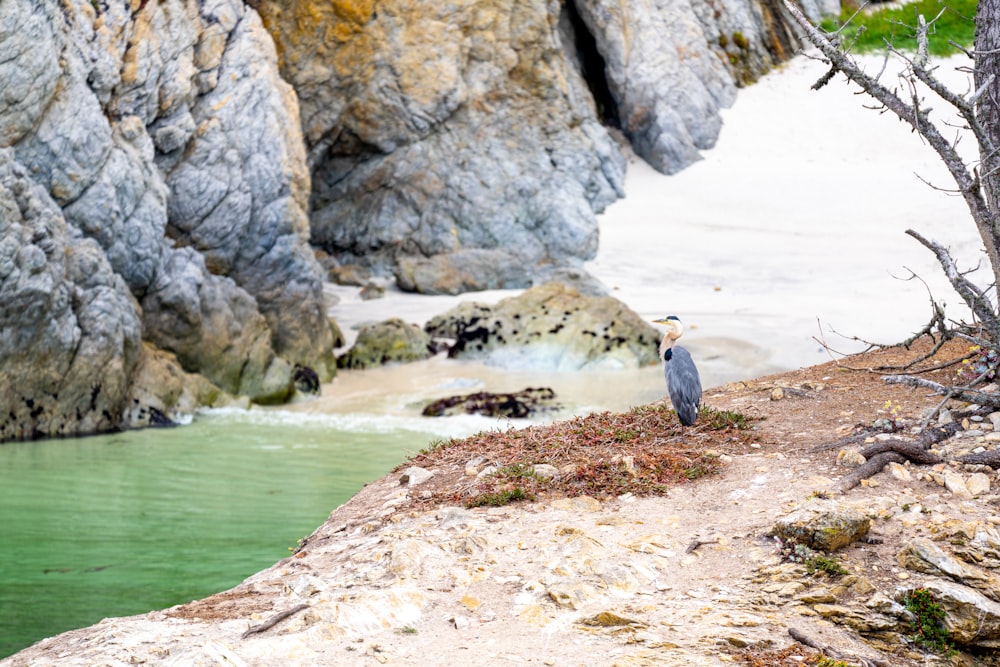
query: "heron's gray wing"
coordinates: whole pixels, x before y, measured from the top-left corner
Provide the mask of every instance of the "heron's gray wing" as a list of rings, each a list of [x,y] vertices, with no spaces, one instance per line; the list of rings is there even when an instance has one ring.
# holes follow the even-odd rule
[[[671,401],[683,424],[690,425],[696,420],[702,394],[702,388],[699,374],[693,360],[687,350],[682,347],[673,347],[671,359],[664,362],[664,373]]]

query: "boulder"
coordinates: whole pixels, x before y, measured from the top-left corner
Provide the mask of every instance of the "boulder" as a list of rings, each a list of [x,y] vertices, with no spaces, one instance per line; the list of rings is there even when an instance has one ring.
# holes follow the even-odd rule
[[[978,591],[954,582],[941,580],[931,580],[917,587],[903,587],[896,590],[894,598],[902,604],[915,588],[925,590],[944,613],[943,625],[949,634],[949,639],[959,645],[994,651],[1000,647],[1000,604],[988,598]]]
[[[503,393],[483,392],[447,397],[433,401],[423,409],[422,415],[433,417],[467,414],[477,414],[494,417],[527,418],[543,412],[558,409],[558,405],[554,403],[555,393],[551,388],[527,388],[518,392],[507,392]]]
[[[448,353],[453,358],[481,360],[488,364],[502,367],[558,370],[634,368],[657,363],[660,333],[616,298],[583,295],[563,283],[551,282],[527,290],[518,296],[502,300],[493,306],[466,302],[428,322],[424,329],[432,336],[455,339]]]
[[[223,391],[202,376],[185,372],[174,356],[144,341],[142,358],[131,388],[128,404],[123,417],[123,426],[130,428],[181,424],[197,409],[204,406],[217,407],[230,406],[249,407],[248,401]]]
[[[935,542],[923,537],[914,537],[905,545],[898,555],[897,559],[900,565],[904,568],[938,577],[947,577],[958,583],[977,589],[994,600],[1000,600],[1000,578],[988,571],[963,562],[947,552]]]
[[[423,331],[419,326],[405,322],[396,317],[380,323],[366,326],[360,330],[353,346],[343,355],[337,359],[337,367],[355,369],[372,367],[390,363],[415,361],[432,357],[430,336]]]
[[[831,552],[848,545],[865,536],[871,528],[871,519],[862,512],[827,499],[813,498],[778,520],[769,531],[768,535],[827,552]]]

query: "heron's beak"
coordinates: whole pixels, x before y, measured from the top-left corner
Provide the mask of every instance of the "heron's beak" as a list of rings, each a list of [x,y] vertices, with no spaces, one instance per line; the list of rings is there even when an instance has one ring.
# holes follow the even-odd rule
[[[654,323],[667,325],[671,322],[666,318],[662,318],[653,320],[651,321]]]

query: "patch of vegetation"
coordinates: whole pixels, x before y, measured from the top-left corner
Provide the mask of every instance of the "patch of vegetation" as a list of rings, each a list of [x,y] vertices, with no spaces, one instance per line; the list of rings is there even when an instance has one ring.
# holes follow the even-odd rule
[[[533,495],[526,492],[523,488],[515,487],[515,488],[492,493],[486,493],[478,495],[466,502],[466,507],[471,508],[487,506],[498,507],[504,506],[515,502],[535,499]]]
[[[882,416],[875,419],[872,424],[872,429],[887,433],[893,433],[903,430],[905,423],[902,417],[902,409],[899,403],[891,400],[886,400],[882,408],[879,412]]]
[[[497,470],[469,485],[449,485],[418,500],[420,504],[458,503],[468,506],[498,506],[539,496],[574,496],[589,495],[599,499],[630,493],[637,495],[663,495],[671,486],[714,474],[720,467],[720,454],[727,452],[744,452],[758,437],[752,427],[754,419],[740,413],[702,408],[697,426],[681,427],[669,406],[658,404],[638,407],[624,413],[602,412],[548,425],[484,432],[469,438],[434,444],[399,467],[412,465],[439,470],[449,468],[464,473],[466,462],[479,458],[495,462]],[[563,472],[553,477],[534,475],[535,464],[551,464]]]
[[[744,648],[736,655],[736,659],[741,663],[750,667],[787,667],[791,665],[801,665],[805,667],[851,667],[848,663],[830,658],[821,653],[805,647],[799,644],[792,644],[782,649],[773,649],[758,646]]]
[[[841,14],[837,20],[827,19],[820,26],[828,32],[835,32],[847,23],[841,34],[842,43],[851,46],[853,51],[863,53],[884,50],[887,42],[897,49],[904,51],[916,51],[917,16],[922,14],[929,23],[941,13],[929,31],[928,48],[931,55],[942,56],[951,55],[960,52],[948,42],[953,41],[962,46],[970,46],[974,41],[977,0],[918,0],[900,7],[863,11],[855,15],[858,5],[852,2],[844,2]]]
[[[405,626],[398,629],[396,633],[403,634],[417,634],[418,630],[411,626]]]
[[[851,667],[847,662],[830,658],[824,655],[819,655],[815,663],[816,667]]]
[[[817,572],[822,572],[832,576],[842,576],[848,574],[847,569],[842,566],[837,560],[831,557],[820,555],[816,555],[806,561],[807,571],[811,574]]]
[[[497,469],[493,474],[497,478],[513,479],[526,478],[536,478],[533,465],[520,463],[515,463]]]
[[[749,429],[752,425],[753,419],[739,412],[724,410],[717,410],[707,407],[702,407],[699,411],[699,419],[711,429],[716,430],[736,429],[741,430]]]
[[[963,359],[956,380],[960,384],[969,384],[978,380],[990,381],[996,378],[998,365],[1000,365],[1000,361],[997,350],[992,348],[983,349],[978,344],[969,348],[969,356]]]
[[[831,576],[841,576],[849,573],[835,558],[823,554],[811,548],[792,539],[785,541],[775,537],[775,541],[778,543],[781,562],[792,562],[804,564],[808,573],[813,575],[817,572],[822,572]]]
[[[950,634],[943,624],[945,613],[943,609],[928,590],[918,588],[908,593],[903,606],[915,616],[910,629],[913,634],[909,639],[938,654],[950,655],[956,652],[950,638]]]
[[[447,447],[455,441],[453,440],[446,441],[438,439],[430,441],[426,447],[419,450],[419,454],[424,455],[431,455],[436,449]]]

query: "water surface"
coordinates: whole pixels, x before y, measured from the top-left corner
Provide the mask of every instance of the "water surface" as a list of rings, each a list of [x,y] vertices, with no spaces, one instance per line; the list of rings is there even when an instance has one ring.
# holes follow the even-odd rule
[[[8,655],[46,636],[99,622],[103,617],[136,614],[181,603],[232,587],[249,575],[288,555],[288,549],[322,523],[332,509],[439,435],[474,428],[430,420],[424,431],[396,418],[328,415],[292,415],[284,411],[235,412],[201,415],[189,426],[85,438],[0,445],[0,527],[0,656]]]

